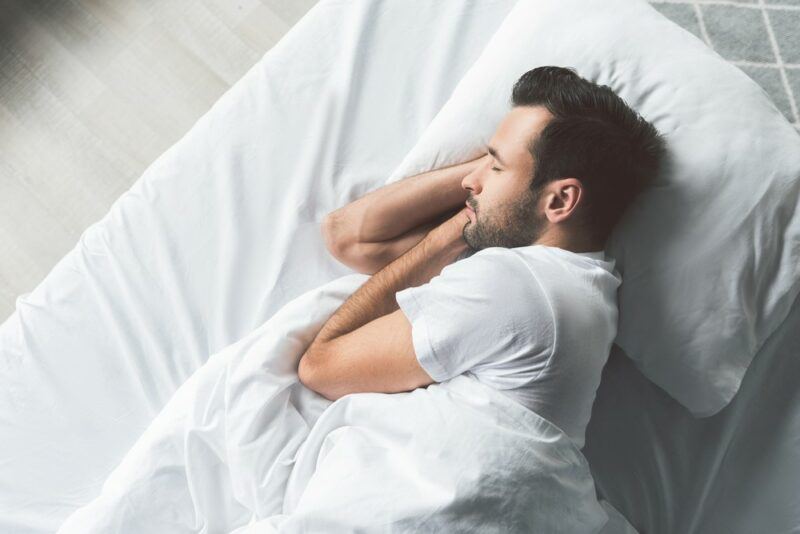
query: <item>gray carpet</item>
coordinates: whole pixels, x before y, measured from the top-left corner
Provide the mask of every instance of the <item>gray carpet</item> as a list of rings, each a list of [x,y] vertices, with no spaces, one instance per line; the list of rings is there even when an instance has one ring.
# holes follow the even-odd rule
[[[800,118],[797,101],[800,96],[800,0],[747,0],[727,1],[693,0],[648,0],[656,9],[670,19],[702,40],[724,58],[739,68],[764,89],[775,105],[794,126],[800,130]]]

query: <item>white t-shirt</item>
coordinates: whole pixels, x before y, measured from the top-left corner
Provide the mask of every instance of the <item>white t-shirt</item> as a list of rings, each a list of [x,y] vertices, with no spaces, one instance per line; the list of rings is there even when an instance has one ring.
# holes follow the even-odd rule
[[[608,259],[603,251],[578,253],[547,245],[531,245],[516,248],[492,247],[463,254],[424,285],[407,288],[396,293],[396,300],[412,325],[413,346],[420,364],[435,381],[441,382],[465,373],[500,391],[559,427],[581,448],[601,375],[617,330],[617,290],[622,281],[613,258]]]

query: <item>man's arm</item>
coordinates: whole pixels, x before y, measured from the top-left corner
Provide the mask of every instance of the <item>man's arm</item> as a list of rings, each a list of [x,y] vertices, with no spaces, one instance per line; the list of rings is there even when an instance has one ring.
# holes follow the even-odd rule
[[[419,243],[370,278],[350,296],[325,324],[300,360],[298,375],[303,384],[331,400],[356,392],[393,392],[408,391],[433,382],[417,361],[413,350],[410,325],[396,302],[395,293],[408,287],[424,285],[468,248],[462,237],[463,228],[470,221],[462,209],[454,216],[428,233]]]
[[[463,204],[453,210],[449,210],[434,220],[411,229],[395,238],[384,241],[372,243],[365,243],[359,242],[354,239],[345,239],[338,236],[347,235],[347,228],[341,229],[341,234],[336,232],[336,223],[330,221],[322,228],[326,246],[330,253],[340,262],[362,274],[374,274],[418,244],[429,232],[463,209]]]
[[[488,156],[482,156],[470,161],[416,175],[384,186],[327,215],[322,227],[327,249],[340,261],[362,273],[373,274],[417,244],[432,229],[462,210],[468,193],[461,185],[463,178],[488,160]]]

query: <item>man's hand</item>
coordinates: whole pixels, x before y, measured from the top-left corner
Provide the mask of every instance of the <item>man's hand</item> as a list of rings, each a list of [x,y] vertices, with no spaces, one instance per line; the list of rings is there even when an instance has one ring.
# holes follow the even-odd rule
[[[463,238],[463,231],[465,226],[471,221],[467,213],[467,208],[464,207],[455,214],[431,230],[432,238],[443,240],[449,242],[460,242],[462,249],[469,248]]]

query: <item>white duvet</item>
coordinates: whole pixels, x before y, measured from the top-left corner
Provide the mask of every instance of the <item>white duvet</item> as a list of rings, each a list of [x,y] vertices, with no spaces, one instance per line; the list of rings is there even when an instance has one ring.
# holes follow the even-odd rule
[[[389,532],[600,532],[609,517],[596,498],[594,483],[584,456],[559,428],[497,391],[464,374],[444,383],[397,394],[355,393],[332,402],[302,385],[295,375],[299,359],[325,321],[369,276],[353,273],[327,283],[288,302],[271,319],[239,341],[216,353],[181,386],[108,479],[96,499],[74,512],[59,529],[59,534],[124,533]]]

